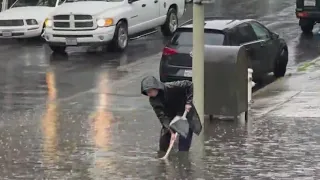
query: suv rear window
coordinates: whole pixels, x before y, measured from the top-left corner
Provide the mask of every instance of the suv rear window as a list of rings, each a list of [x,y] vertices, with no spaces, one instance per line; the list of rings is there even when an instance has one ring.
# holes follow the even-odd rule
[[[193,35],[192,30],[181,30],[176,32],[171,41],[172,46],[173,45],[177,45],[192,46],[193,44]],[[205,31],[204,37],[205,45],[223,45],[225,40],[225,36],[222,32],[218,31],[206,30]]]

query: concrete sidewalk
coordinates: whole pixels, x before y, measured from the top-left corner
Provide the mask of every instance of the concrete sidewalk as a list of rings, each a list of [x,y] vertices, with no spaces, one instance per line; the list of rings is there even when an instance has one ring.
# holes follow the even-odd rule
[[[319,118],[320,116],[320,59],[316,59],[316,60],[306,63],[298,67],[296,71],[288,76],[280,79],[266,87],[260,90],[253,96],[254,102],[252,106],[252,113],[254,117],[260,117],[264,116],[271,117],[284,117],[307,118]]]

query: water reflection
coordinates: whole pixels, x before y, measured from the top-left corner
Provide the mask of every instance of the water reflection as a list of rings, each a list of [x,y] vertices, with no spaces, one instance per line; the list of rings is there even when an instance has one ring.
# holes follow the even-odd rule
[[[214,120],[205,125],[205,135],[206,133],[205,142],[205,152],[206,156],[205,163],[210,169],[214,169],[214,172],[209,172],[217,175],[217,179],[222,179],[233,173],[233,169],[228,167],[232,167],[233,165],[238,166],[241,168],[245,168],[245,163],[242,158],[246,153],[245,141],[247,136],[246,127],[245,125],[238,121],[220,120]],[[232,162],[233,164],[229,164]]]
[[[159,175],[158,178],[154,178],[157,179],[191,179],[195,179],[203,177],[203,173],[198,173],[194,166],[193,165],[192,160],[190,157],[189,152],[178,152],[173,155],[171,160],[170,161],[160,161],[157,167],[157,174]]]
[[[213,16],[211,15],[220,16],[224,16],[236,18],[257,18],[265,15],[270,12],[274,12],[276,10],[272,9],[272,11],[269,6],[269,0],[250,0],[246,1],[232,0],[216,0],[214,4],[207,6],[206,9],[208,9],[208,11],[206,11],[206,15]],[[214,10],[209,11],[209,8]]]
[[[6,69],[2,69],[1,78],[2,76],[5,80],[5,82],[3,85],[3,91],[8,92],[4,94],[4,103],[3,108],[7,110],[12,110],[14,105],[12,92],[14,87],[12,81],[13,83],[14,76],[12,75],[14,72],[14,64],[9,61],[7,65],[8,66],[4,68]]]
[[[59,157],[57,154],[58,139],[57,130],[58,126],[57,122],[58,116],[57,118],[58,105],[56,100],[57,96],[56,81],[55,72],[51,69],[50,68],[46,74],[46,80],[48,88],[48,96],[47,101],[46,112],[43,117],[42,122],[42,128],[44,141],[43,144],[43,156],[45,164],[50,165],[57,162]]]
[[[48,53],[47,48],[40,43],[36,41],[34,43],[32,39],[28,42],[25,44],[24,44],[23,48],[21,48],[19,53],[17,54],[15,54],[15,58],[20,60],[23,64],[25,66],[47,66],[47,59]],[[35,47],[38,50],[40,50],[36,53],[34,53],[34,51]]]
[[[92,135],[94,142],[95,146],[95,150],[93,166],[91,170],[93,178],[104,176],[108,176],[104,172],[107,168],[109,172],[117,172],[112,166],[112,161],[108,153],[110,151],[109,147],[111,139],[110,126],[111,122],[114,118],[112,113],[108,111],[108,101],[109,103],[108,94],[109,90],[108,83],[108,76],[107,72],[101,72],[98,77],[97,84],[97,93],[95,111],[91,114],[90,119],[92,126]]]
[[[299,54],[296,55],[295,61],[297,64],[305,61],[306,60],[311,60],[318,56],[319,56],[320,50],[319,52],[320,40],[320,35],[319,33],[311,34],[306,35],[301,33],[295,48],[298,50]]]
[[[96,108],[95,112],[91,115],[91,117],[93,124],[93,135],[95,142],[96,147],[104,150],[108,150],[108,146],[110,135],[109,133],[110,123],[113,118],[113,117],[112,113],[108,111],[108,77],[106,72],[102,72],[99,77],[98,80],[98,85],[97,90],[98,92],[96,102]]]

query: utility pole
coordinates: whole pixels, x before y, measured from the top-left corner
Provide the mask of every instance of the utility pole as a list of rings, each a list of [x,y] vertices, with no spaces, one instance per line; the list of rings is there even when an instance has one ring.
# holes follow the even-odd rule
[[[204,125],[204,5],[202,4],[202,0],[194,0],[193,5],[193,48],[192,57],[193,55],[192,65],[193,77],[192,75],[193,80],[194,98],[194,103],[200,118],[201,123]]]

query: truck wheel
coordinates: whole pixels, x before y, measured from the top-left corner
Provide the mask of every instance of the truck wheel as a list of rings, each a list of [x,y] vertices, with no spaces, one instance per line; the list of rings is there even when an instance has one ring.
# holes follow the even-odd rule
[[[54,53],[65,53],[66,46],[59,46],[49,45],[49,46]]]
[[[166,36],[172,36],[174,32],[175,32],[178,27],[178,18],[176,9],[172,8],[171,7],[168,11],[165,23],[161,26],[161,30],[163,35]]]
[[[303,32],[304,33],[309,34],[307,33],[311,33],[314,27],[314,21],[305,19],[300,19],[299,22],[301,29]]]
[[[121,21],[117,23],[114,36],[111,42],[108,46],[108,49],[114,51],[119,51],[119,52],[123,51],[127,48],[128,44],[128,30],[127,23],[123,22],[125,21]]]
[[[288,51],[285,49],[283,49],[278,57],[275,62],[274,67],[274,75],[276,78],[283,77],[285,75],[286,71],[287,64],[288,60]]]

